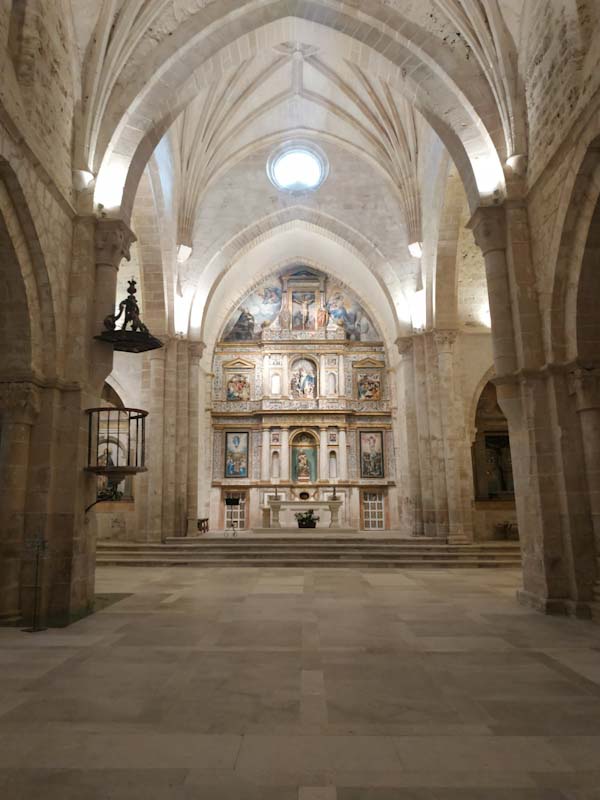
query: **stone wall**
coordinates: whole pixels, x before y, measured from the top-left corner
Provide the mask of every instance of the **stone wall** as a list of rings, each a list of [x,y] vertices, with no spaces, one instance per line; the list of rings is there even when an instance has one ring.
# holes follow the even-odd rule
[[[65,0],[29,0],[19,3],[3,3],[0,12],[0,33],[3,43],[7,41],[13,21],[11,46],[0,50],[2,82],[1,99],[4,113],[23,135],[27,146],[31,148],[42,168],[52,176],[58,190],[68,198],[73,197],[72,180],[72,148],[79,90],[80,75],[72,23],[70,3]],[[20,8],[24,9],[19,25],[19,40],[14,42],[15,24],[10,15],[18,15]]]
[[[600,86],[600,50],[597,43],[599,15],[598,5],[595,0],[581,0],[575,3],[564,0],[527,0],[523,29],[525,40],[522,44],[520,69],[524,80],[529,128],[530,160],[529,182],[534,182],[570,131],[573,123],[591,101]]]

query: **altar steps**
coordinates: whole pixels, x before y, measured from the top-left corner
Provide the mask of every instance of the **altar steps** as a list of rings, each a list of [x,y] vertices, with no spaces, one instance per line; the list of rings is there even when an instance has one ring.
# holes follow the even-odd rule
[[[519,568],[521,563],[518,543],[507,542],[458,545],[416,540],[351,538],[305,539],[243,537],[227,539],[207,538],[170,540],[166,543],[128,543],[98,542],[96,564],[110,566],[266,567],[420,568],[493,568],[502,567]]]

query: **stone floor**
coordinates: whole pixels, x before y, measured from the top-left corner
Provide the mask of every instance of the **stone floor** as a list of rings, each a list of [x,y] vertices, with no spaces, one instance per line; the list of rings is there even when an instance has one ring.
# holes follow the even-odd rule
[[[517,606],[514,595],[519,576],[516,571],[379,571],[265,569],[99,568],[97,587],[107,605],[101,612],[66,629],[34,634],[0,628],[0,797],[4,800],[189,800],[401,800],[600,799],[600,627],[589,622],[545,617]]]

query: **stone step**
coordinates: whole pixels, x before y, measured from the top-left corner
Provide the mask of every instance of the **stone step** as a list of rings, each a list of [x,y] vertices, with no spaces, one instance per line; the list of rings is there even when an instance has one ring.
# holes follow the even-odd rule
[[[356,561],[369,560],[374,562],[403,561],[426,562],[434,560],[450,564],[466,561],[476,561],[484,563],[496,561],[500,563],[505,561],[520,562],[516,556],[499,556],[483,557],[461,555],[452,557],[439,555],[431,556],[418,555],[414,556],[398,555],[388,555],[368,553],[363,554],[349,553],[318,553],[310,552],[289,554],[275,551],[270,551],[263,554],[249,553],[236,554],[232,553],[191,554],[187,555],[181,554],[126,554],[108,553],[102,554],[96,559],[111,560],[144,559],[151,560],[155,558],[176,562],[194,560],[215,561],[213,560],[232,561],[278,559],[289,561],[296,560],[314,559],[335,561],[351,559]]]
[[[415,568],[519,568],[521,560],[508,558],[491,560],[465,559],[451,561],[436,559],[425,560],[393,559],[374,560],[367,557],[357,559],[348,557],[335,559],[309,558],[261,558],[249,557],[241,559],[231,559],[194,557],[166,558],[158,556],[149,557],[127,556],[118,557],[100,556],[96,562],[98,566],[124,566],[147,567],[153,566],[228,567],[314,567],[334,568],[339,567],[354,568],[392,568],[396,569]]]
[[[490,561],[506,559],[513,561],[521,561],[518,554],[499,553],[485,554],[459,554],[437,553],[432,554],[420,553],[385,553],[369,551],[358,552],[353,550],[345,551],[317,551],[313,550],[295,551],[287,551],[267,549],[263,551],[219,551],[188,553],[169,553],[125,552],[107,551],[98,554],[97,558],[159,558],[175,560],[188,559],[214,559],[233,560],[270,558],[299,559],[308,557],[333,560],[350,557],[358,560],[367,558],[378,561],[393,560],[413,560],[417,561],[438,560],[449,562],[468,560]]]
[[[159,546],[137,545],[102,545],[98,547],[98,552],[131,553],[208,553],[221,551],[226,552],[255,552],[260,553],[270,550],[278,550],[282,552],[292,552],[313,551],[337,553],[354,552],[409,553],[446,553],[450,555],[465,555],[480,554],[484,555],[518,553],[518,548],[498,547],[477,548],[473,547],[418,547],[411,548],[400,545],[358,544],[354,542],[342,545],[323,543],[317,544],[266,542],[256,545],[245,542],[226,543],[199,545],[192,547],[165,545]]]
[[[97,546],[99,551],[114,550],[121,552],[129,550],[134,551],[142,550],[163,552],[167,550],[174,552],[198,551],[202,550],[239,548],[263,550],[267,548],[295,549],[308,548],[344,550],[348,548],[359,549],[402,550],[408,552],[519,552],[519,544],[490,543],[457,545],[444,543],[432,544],[413,544],[409,542],[393,540],[305,540],[295,540],[232,538],[230,539],[215,539],[193,542],[174,543],[170,541],[166,544],[141,542],[99,542]]]
[[[116,566],[177,566],[222,567],[264,566],[305,567],[379,567],[383,568],[440,567],[520,567],[520,555],[518,543],[476,543],[465,545],[452,545],[435,540],[421,541],[402,540],[395,538],[380,540],[353,537],[331,538],[279,537],[267,538],[243,536],[239,538],[207,538],[170,540],[168,544],[140,542],[99,542],[97,550],[97,564]]]

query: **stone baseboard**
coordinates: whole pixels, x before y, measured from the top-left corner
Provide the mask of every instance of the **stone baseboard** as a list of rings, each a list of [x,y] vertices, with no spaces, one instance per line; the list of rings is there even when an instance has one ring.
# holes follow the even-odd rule
[[[522,605],[531,608],[544,614],[575,617],[581,619],[592,619],[592,604],[588,602],[576,601],[565,598],[546,598],[535,595],[522,589],[516,592],[518,602]]]

